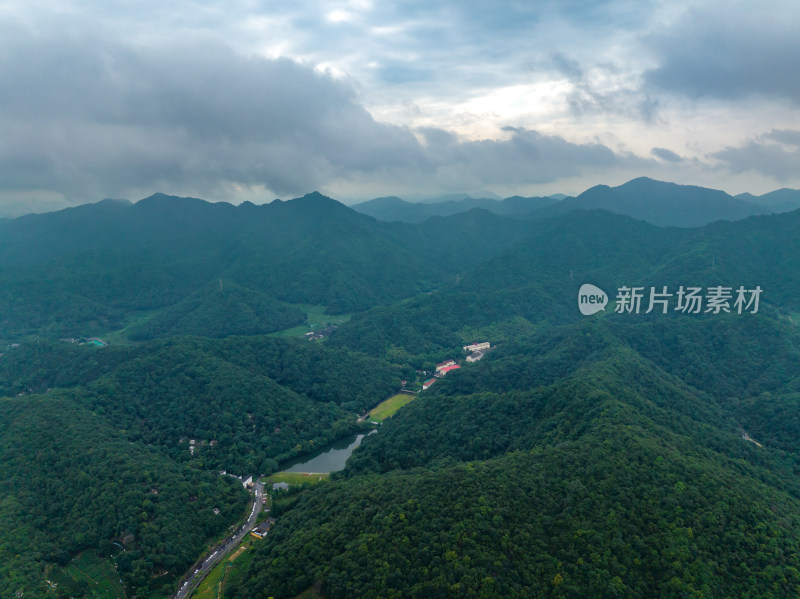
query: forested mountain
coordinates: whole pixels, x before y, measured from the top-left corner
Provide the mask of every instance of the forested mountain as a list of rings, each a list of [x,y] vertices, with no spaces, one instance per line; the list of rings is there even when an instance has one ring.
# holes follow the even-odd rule
[[[188,334],[221,337],[232,335],[256,335],[269,333],[306,322],[306,314],[296,307],[279,301],[268,295],[220,279],[206,285],[179,302],[162,310],[150,318],[129,328],[128,337],[136,341],[162,337]]]
[[[548,197],[528,197],[514,196],[499,200],[483,198],[466,198],[453,200],[430,202],[409,202],[395,196],[389,196],[375,199],[353,205],[353,209],[383,221],[401,221],[411,223],[417,223],[422,222],[434,216],[447,216],[464,212],[477,208],[483,209],[492,213],[505,216],[526,214],[535,210],[556,203],[555,199]]]
[[[93,548],[105,556],[116,552],[116,547],[124,547],[116,560],[117,570],[131,593],[158,591],[161,596],[169,595],[177,579],[195,560],[204,543],[223,533],[243,515],[247,497],[238,481],[182,465],[143,445],[132,443],[106,420],[68,395],[51,394],[0,400],[0,483],[3,489],[0,510],[0,596],[13,598],[18,591],[26,597],[81,596],[88,590],[77,584],[54,592],[45,581],[47,568],[66,565],[74,553]]]
[[[788,325],[769,320],[743,321],[732,314],[719,322],[615,324],[608,318],[551,328],[497,350],[482,361],[450,375],[402,411],[359,448],[342,477],[327,488],[309,491],[282,518],[274,533],[260,548],[235,597],[290,597],[313,585],[329,598],[358,596],[619,597],[790,597],[800,592],[800,500],[797,421],[783,424],[785,439],[794,436],[793,444],[771,445],[776,436],[767,428],[754,429],[759,414],[738,406],[744,397],[772,393],[768,405],[779,406],[785,393],[797,393],[796,373],[800,358],[800,335]],[[785,348],[752,362],[751,346]],[[697,334],[713,337],[706,347],[695,347]],[[744,428],[765,447],[741,438]],[[634,348],[632,342],[640,343],[656,361]],[[738,370],[742,361],[749,361],[746,373]]]
[[[459,216],[429,226],[381,223],[319,194],[261,206],[246,204],[237,206],[158,194],[134,204],[111,200],[43,215],[31,215],[0,223],[0,275],[5,283],[0,291],[0,338],[37,334],[70,336],[95,335],[126,326],[145,311],[165,310],[133,332],[138,339],[185,333],[215,336],[264,333],[295,326],[304,316],[286,303],[321,304],[334,314],[365,309],[378,304],[388,304],[439,285],[524,236],[532,225],[493,217]]]
[[[111,347],[99,349],[83,346],[31,343],[9,351],[0,362],[0,395],[10,396],[51,391],[101,415],[133,441],[160,448],[167,456],[180,461],[190,461],[189,439],[197,440],[196,455],[207,467],[241,472],[266,472],[276,467],[275,459],[284,459],[328,442],[356,429],[355,414],[369,408],[397,388],[405,370],[360,354],[301,341],[254,337],[233,337],[223,340],[175,337],[132,347]]]
[[[778,213],[795,210],[800,208],[800,190],[784,188],[757,196],[749,193],[737,194],[736,198],[764,207],[772,212]]]
[[[660,226],[697,227],[719,220],[736,221],[752,215],[771,213],[771,209],[729,195],[722,191],[694,186],[663,182],[641,177],[617,187],[602,185],[595,186],[573,198],[566,198],[556,204],[542,208],[534,213],[535,218],[545,218],[567,213],[577,209],[601,209],[618,214],[622,214]]]
[[[783,189],[757,196],[748,193],[732,196],[722,191],[696,186],[674,184],[641,177],[617,187],[599,185],[585,191],[576,197],[528,197],[514,196],[499,200],[470,198],[428,203],[409,202],[395,196],[377,198],[351,206],[356,210],[384,221],[422,222],[433,216],[445,216],[481,208],[499,215],[545,218],[566,214],[574,210],[601,209],[631,217],[661,226],[697,227],[719,220],[735,221],[753,215],[783,212],[800,208],[800,194],[797,190]]]
[[[544,218],[549,207],[513,219],[478,208],[417,223],[377,221],[316,193],[290,201],[237,206],[157,195],[135,204],[117,201],[0,222],[0,398],[0,596],[81,597],[90,592],[65,572],[76,555],[90,553],[115,564],[129,597],[167,598],[206,545],[224,534],[245,512],[246,497],[237,481],[217,473],[270,474],[280,462],[368,426],[356,417],[447,358],[461,360],[466,343],[487,340],[494,346],[479,362],[462,364],[367,436],[343,472],[275,503],[277,523],[255,549],[249,566],[224,586],[224,598],[294,597],[313,586],[323,597],[795,597],[800,595],[800,329],[800,211],[715,222],[697,228],[663,227],[608,210],[578,209]],[[633,202],[641,190],[656,189],[648,214],[660,218],[696,195],[698,216],[732,208],[727,197],[638,179],[620,188],[600,190],[588,205],[622,206],[620,190]],[[321,341],[266,336],[305,322],[310,309],[353,315]],[[698,287],[710,302],[712,287],[730,288],[727,310],[687,313],[676,308],[679,287]],[[588,282],[609,296],[605,310],[584,317],[578,309],[578,290]],[[619,313],[615,301],[623,286],[643,289],[642,310]],[[737,287],[761,291],[758,309],[737,310],[734,300]],[[103,347],[56,340],[112,331],[113,343]],[[646,312],[650,291],[666,289],[670,310]]]
[[[733,223],[721,222],[695,229],[663,228],[601,211],[579,211],[543,222],[529,237],[462,276],[459,283],[399,306],[377,308],[359,315],[332,335],[331,344],[354,347],[378,356],[389,349],[401,348],[412,354],[436,352],[461,345],[486,326],[497,334],[499,322],[514,327],[521,326],[517,318],[522,317],[527,324],[564,323],[582,318],[576,307],[578,288],[589,281],[614,296],[620,286],[665,286],[674,293],[680,285],[705,287],[717,285],[763,289],[763,302],[790,311],[800,310],[800,299],[795,281],[800,277],[800,212],[754,217]]]
[[[403,371],[372,358],[303,341],[251,337],[220,340],[176,337],[135,346],[97,348],[67,344],[31,343],[7,350],[0,360],[0,396],[13,397],[0,400],[0,483],[5,491],[0,507],[0,596],[14,589],[27,589],[26,596],[46,596],[42,572],[52,563],[66,564],[75,553],[92,548],[110,555],[112,542],[125,546],[124,556],[117,556],[117,567],[129,590],[167,596],[209,538],[221,535],[243,515],[245,496],[239,483],[217,475],[219,468],[242,474],[272,473],[281,459],[309,451],[357,429],[355,413],[370,407],[396,390]],[[62,589],[64,598],[78,592]]]
[[[638,179],[616,188],[600,187],[536,210],[530,206],[542,199],[513,197],[484,207],[499,213],[529,213],[532,220],[523,222],[478,210],[431,218],[419,224],[377,222],[317,193],[294,200],[259,206],[247,203],[239,206],[157,194],[136,203],[114,200],[0,222],[0,275],[5,283],[1,291],[0,338],[39,334],[70,336],[95,335],[122,328],[149,312],[164,311],[132,333],[139,339],[175,334],[259,334],[287,328],[302,322],[302,313],[286,304],[323,304],[332,313],[344,313],[392,303],[438,287],[539,229],[541,219],[579,209],[601,208],[659,224],[694,225],[718,219],[734,220],[767,210],[712,190]],[[235,315],[229,326],[220,326],[220,309]],[[419,204],[427,210],[439,204]]]

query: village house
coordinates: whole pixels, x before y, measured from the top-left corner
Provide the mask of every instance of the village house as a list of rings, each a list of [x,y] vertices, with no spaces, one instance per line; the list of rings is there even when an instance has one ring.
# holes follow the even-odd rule
[[[259,539],[263,539],[265,537],[276,520],[270,517],[260,523],[252,530],[250,534],[254,537]]]
[[[473,352],[477,352],[490,349],[490,342],[482,342],[464,346],[463,349],[464,351],[469,353]]]
[[[437,374],[443,369],[452,366],[456,364],[455,360],[450,359],[440,363],[436,364],[435,370]]]
[[[444,376],[449,372],[456,369],[460,369],[460,365],[454,364],[442,368],[438,370],[438,374],[443,377]]]

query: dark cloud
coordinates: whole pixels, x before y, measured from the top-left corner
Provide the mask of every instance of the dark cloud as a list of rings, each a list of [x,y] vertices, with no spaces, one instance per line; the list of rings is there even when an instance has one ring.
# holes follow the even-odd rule
[[[709,97],[727,99],[734,99],[757,95],[787,99],[794,103],[800,103],[800,79],[797,75],[797,66],[800,62],[800,39],[796,26],[800,17],[800,3],[765,4],[760,10],[748,4],[743,11],[740,3],[722,4],[714,10],[692,10],[663,33],[649,37],[646,43],[659,59],[659,66],[645,73],[645,81],[650,87],[693,98]]]
[[[503,128],[512,134],[510,139],[501,141],[487,140],[460,142],[446,132],[428,131],[426,137],[429,153],[437,158],[437,174],[446,180],[460,179],[471,184],[466,187],[473,187],[477,185],[545,183],[579,175],[588,169],[605,169],[643,166],[647,162],[634,156],[617,154],[602,144],[577,144],[569,142],[561,137],[544,135],[536,131],[512,127]]]
[[[792,146],[800,146],[800,131],[794,130],[773,130],[763,136],[766,139],[777,141],[777,142]]]
[[[74,199],[92,199],[159,190],[212,196],[235,186],[264,186],[276,194],[292,195],[323,187],[334,180],[366,180],[411,181],[430,188],[477,187],[495,183],[512,184],[547,182],[580,174],[584,169],[629,166],[637,161],[599,144],[577,144],[529,130],[514,129],[509,140],[464,142],[444,129],[421,130],[423,145],[409,128],[376,122],[359,102],[351,86],[291,60],[246,57],[217,42],[202,40],[159,47],[50,35],[46,39],[19,29],[3,43],[5,51],[15,58],[2,73],[0,163],[0,191],[54,190]]]
[[[640,89],[633,87],[615,87],[611,89],[602,89],[594,82],[593,78],[578,61],[560,52],[556,52],[544,63],[564,77],[572,84],[572,89],[566,96],[566,101],[572,114],[579,117],[600,114],[617,114],[639,119],[650,124],[660,119],[658,100]],[[618,75],[621,69],[612,64],[594,65],[594,69],[612,77]]]
[[[94,40],[44,39],[18,34],[5,48],[15,59],[2,74],[4,91],[0,97],[0,117],[5,133],[0,146],[0,166],[6,174],[1,185],[6,189],[53,187],[73,196],[88,193],[119,194],[127,188],[163,184],[208,188],[220,183],[263,184],[279,194],[311,190],[343,171],[372,171],[386,165],[413,166],[423,158],[414,135],[405,129],[377,123],[355,98],[350,87],[288,59],[270,60],[244,57],[217,43],[194,43],[155,50]]]
[[[737,173],[754,172],[771,178],[782,183],[795,180],[800,169],[800,149],[787,149],[784,145],[768,141],[764,139],[750,141],[739,147],[728,147],[711,155],[721,161],[730,170]]]
[[[651,149],[651,154],[665,161],[675,163],[684,161],[682,157],[676,153],[666,148],[655,147]]]

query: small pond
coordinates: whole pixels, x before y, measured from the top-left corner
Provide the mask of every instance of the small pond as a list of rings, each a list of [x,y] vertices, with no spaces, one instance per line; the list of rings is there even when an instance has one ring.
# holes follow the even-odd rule
[[[366,435],[377,432],[373,430],[368,433],[361,433],[342,438],[311,453],[296,457],[280,464],[280,471],[289,472],[300,472],[329,473],[344,469],[347,460]]]

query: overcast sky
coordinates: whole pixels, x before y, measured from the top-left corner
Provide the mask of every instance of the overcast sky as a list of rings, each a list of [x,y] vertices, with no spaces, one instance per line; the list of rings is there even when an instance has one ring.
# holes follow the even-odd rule
[[[158,191],[236,202],[291,198],[316,189],[345,202],[379,196],[491,191],[500,196],[581,192],[596,184],[617,185],[638,176],[759,194],[782,187],[800,188],[800,1],[704,2],[625,0],[378,2],[369,0],[272,2],[240,0],[198,2],[6,0],[0,4],[0,204],[34,200],[34,209],[115,197],[136,200]]]

